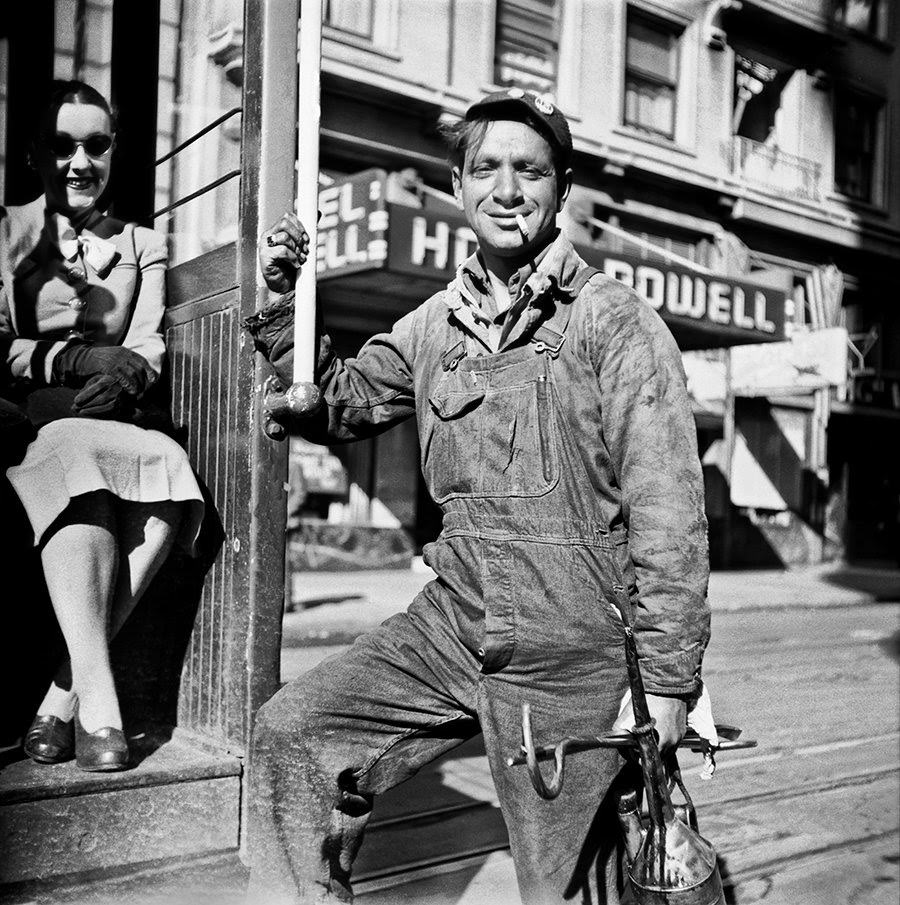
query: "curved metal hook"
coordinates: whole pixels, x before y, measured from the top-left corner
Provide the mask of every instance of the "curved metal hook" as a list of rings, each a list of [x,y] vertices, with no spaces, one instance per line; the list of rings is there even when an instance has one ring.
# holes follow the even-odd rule
[[[534,745],[531,723],[530,703],[525,702],[522,706],[522,721],[523,749],[525,754],[527,767],[532,784],[535,790],[540,797],[547,800],[553,800],[560,794],[564,779],[566,749],[568,745],[568,739],[563,740],[554,747],[555,770],[550,781],[546,784],[541,773]]]

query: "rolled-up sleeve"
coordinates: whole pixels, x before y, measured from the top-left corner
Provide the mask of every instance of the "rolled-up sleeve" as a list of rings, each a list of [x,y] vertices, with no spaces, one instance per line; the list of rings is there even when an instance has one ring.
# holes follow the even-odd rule
[[[635,631],[646,689],[649,693],[679,695],[698,691],[701,662],[709,636],[709,606],[706,598],[709,572],[703,477],[698,455],[695,426],[679,351],[663,320],[640,297],[624,287],[609,288],[592,321],[592,352],[601,390],[603,435],[622,495],[622,509],[638,596],[635,614]]]

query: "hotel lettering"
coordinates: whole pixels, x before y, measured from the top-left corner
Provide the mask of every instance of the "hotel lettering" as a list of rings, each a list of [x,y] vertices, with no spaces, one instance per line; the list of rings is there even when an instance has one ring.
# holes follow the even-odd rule
[[[762,289],[691,273],[685,269],[677,269],[625,260],[619,257],[609,257],[604,260],[603,269],[607,275],[626,284],[647,300],[653,308],[675,316],[708,321],[714,324],[773,334],[777,331],[776,323],[768,317],[768,297]]]

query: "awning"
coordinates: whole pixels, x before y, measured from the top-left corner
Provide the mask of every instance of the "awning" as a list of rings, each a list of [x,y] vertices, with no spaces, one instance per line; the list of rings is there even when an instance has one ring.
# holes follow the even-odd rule
[[[477,241],[461,215],[425,210],[387,201],[387,172],[373,168],[321,190],[318,203],[323,214],[318,226],[317,273],[322,290],[335,284],[347,289],[358,288],[363,305],[371,303],[370,296],[394,295],[408,301],[407,311],[452,280],[457,267],[473,252]],[[700,274],[680,266],[592,246],[575,245],[585,261],[632,287],[665,319],[682,349],[709,348],[784,339],[785,291],[725,276]]]

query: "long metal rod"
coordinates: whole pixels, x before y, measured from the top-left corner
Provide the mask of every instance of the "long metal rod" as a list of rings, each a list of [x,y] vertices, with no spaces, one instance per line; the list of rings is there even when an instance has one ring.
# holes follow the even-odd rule
[[[564,739],[567,744],[566,754],[572,754],[599,748],[611,748],[619,750],[636,750],[638,746],[634,736],[629,732],[613,734],[578,736],[571,736]],[[754,740],[738,740],[734,738],[729,739],[726,734],[731,728],[717,724],[717,730],[722,740],[716,750],[725,751],[755,748],[758,743]],[[704,740],[691,729],[679,744],[679,749],[699,753],[703,750]],[[534,747],[534,756],[539,761],[555,760],[560,743]],[[514,766],[526,764],[527,760],[524,752],[507,759],[507,766]]]
[[[632,625],[625,627],[625,651],[632,697],[632,703],[636,724],[633,732],[637,739],[641,754],[640,758],[647,798],[648,811],[653,824],[661,830],[674,818],[673,806],[668,791],[668,785],[658,746],[653,733],[653,728],[638,662],[638,657]]]
[[[618,236],[623,239],[660,256],[672,262],[693,270],[704,275],[710,276],[714,273],[707,268],[654,243],[634,235],[626,230],[585,214],[579,218],[589,224]]]
[[[223,183],[233,178],[241,176],[241,170],[237,169],[229,172],[194,192],[155,212],[152,216],[155,219],[199,197],[214,189]]]
[[[228,119],[237,114],[242,112],[242,107],[234,107],[216,119],[154,162],[154,166],[158,166],[176,155]]]

